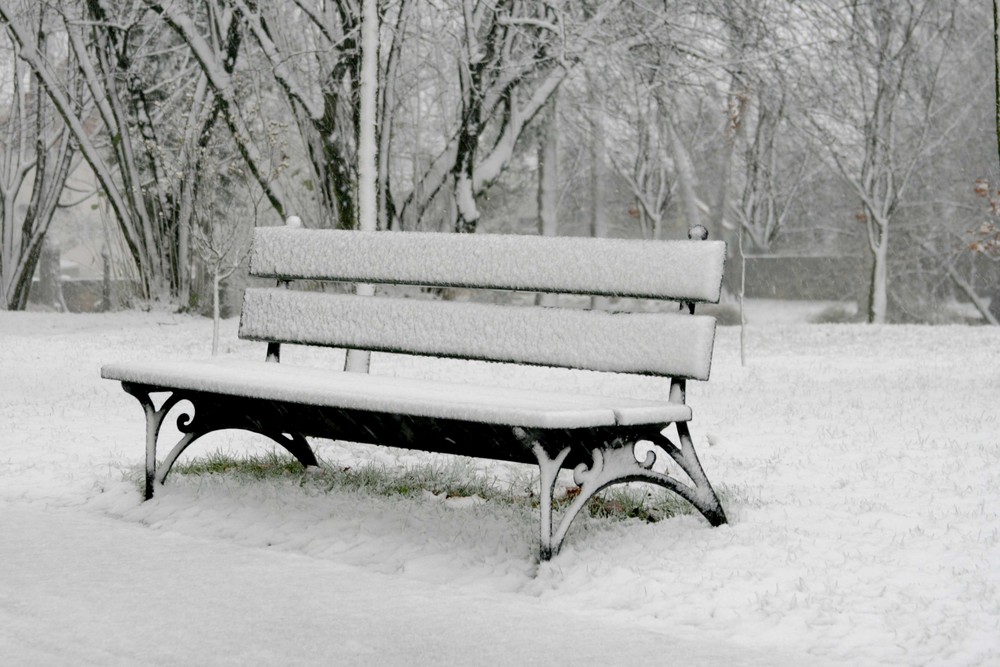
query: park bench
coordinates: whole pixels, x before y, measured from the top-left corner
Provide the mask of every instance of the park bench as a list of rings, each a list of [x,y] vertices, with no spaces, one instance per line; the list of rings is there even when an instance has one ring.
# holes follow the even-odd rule
[[[715,527],[727,519],[697,457],[687,425],[693,414],[686,402],[686,380],[708,380],[715,333],[715,318],[694,314],[696,302],[718,302],[726,245],[709,240],[655,241],[580,238],[313,230],[291,225],[257,229],[250,257],[250,274],[277,280],[277,286],[246,289],[238,336],[267,343],[266,359],[259,362],[223,360],[115,363],[102,367],[103,378],[116,380],[142,404],[146,417],[146,499],[163,483],[178,456],[202,435],[222,429],[245,429],[272,438],[306,466],[319,465],[306,436],[535,464],[540,468],[541,560],[557,554],[572,521],[595,493],[611,484],[640,481],[662,485],[687,500]],[[669,394],[646,399],[476,385],[300,367],[279,363],[283,343],[670,377]],[[318,291],[316,281],[378,285],[401,285],[654,299],[680,302],[667,312],[615,312],[567,307],[546,307]],[[163,461],[157,462],[157,439],[165,416],[182,401],[189,401],[176,422],[182,435]],[[555,518],[552,498],[561,468],[572,468],[579,492]],[[665,452],[677,464],[666,471],[655,463]],[[708,237],[703,228],[695,228],[691,237]],[[153,394],[169,394],[156,406]]]

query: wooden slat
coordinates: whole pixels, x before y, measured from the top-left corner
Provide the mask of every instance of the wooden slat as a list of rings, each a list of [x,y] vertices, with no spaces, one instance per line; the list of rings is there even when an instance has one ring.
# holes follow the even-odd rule
[[[622,313],[378,297],[253,288],[246,291],[239,333],[245,339],[294,343],[597,370],[658,375],[705,380],[709,376],[716,320],[707,316],[655,313]]]
[[[471,234],[369,232],[272,227],[257,229],[250,264],[252,274],[265,277],[498,289],[680,300],[715,303],[719,300],[726,244],[720,241],[661,241]]]

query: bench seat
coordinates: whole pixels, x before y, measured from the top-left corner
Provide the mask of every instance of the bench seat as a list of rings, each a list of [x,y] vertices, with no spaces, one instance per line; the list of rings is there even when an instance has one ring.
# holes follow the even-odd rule
[[[102,377],[167,390],[179,389],[311,405],[449,419],[547,429],[591,428],[601,426],[627,426],[690,421],[691,409],[687,405],[661,401],[491,386],[351,373],[273,363],[236,360],[204,360],[197,361],[110,363],[102,368]]]

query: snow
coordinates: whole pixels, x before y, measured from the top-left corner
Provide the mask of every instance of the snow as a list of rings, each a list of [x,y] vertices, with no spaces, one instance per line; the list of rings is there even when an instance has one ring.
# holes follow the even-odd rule
[[[340,294],[295,291],[277,288],[254,288],[246,290],[239,336],[260,341],[297,342],[362,349],[406,352],[495,361],[510,361],[595,370],[656,374],[701,379],[709,377],[716,321],[710,316],[655,313],[615,313],[581,310],[507,306],[480,303],[380,297],[375,299]]]
[[[87,315],[0,313],[0,561],[0,651],[8,664],[500,664],[539,664],[568,659],[584,664],[658,664],[666,660],[708,665],[992,665],[1000,662],[1000,418],[995,407],[1000,388],[1000,332],[993,328],[771,324],[750,307],[747,368],[739,365],[738,328],[720,327],[712,382],[688,385],[695,442],[708,476],[720,491],[732,524],[714,529],[693,515],[652,523],[580,518],[557,559],[540,566],[533,560],[538,528],[535,513],[494,502],[449,503],[426,497],[394,497],[319,489],[304,480],[246,482],[226,476],[173,477],[152,501],[141,504],[133,476],[143,461],[143,419],[135,400],[98,375],[104,361],[202,357],[210,350],[211,321],[158,313]],[[434,374],[471,383],[647,398],[666,394],[666,380],[444,360],[374,354],[373,373],[411,378]],[[319,441],[317,454],[332,465],[355,466],[373,460],[389,467],[452,459],[413,452]],[[271,446],[244,433],[207,435],[186,453],[259,451]],[[282,357],[287,363],[339,367],[343,353],[286,346]],[[236,321],[225,321],[224,338],[229,358],[259,360],[265,346],[235,339]],[[526,467],[477,461],[483,474],[503,480],[532,470]]]
[[[271,227],[257,229],[251,257],[251,272],[263,276],[463,287],[492,287],[500,289],[657,298],[718,302],[726,244],[720,241],[661,241],[471,234],[362,232],[358,231],[293,229]]]
[[[479,590],[444,589],[410,578],[374,573],[325,559],[202,539],[167,531],[149,530],[136,523],[66,511],[18,506],[4,518],[9,537],[0,543],[0,590],[7,594],[0,605],[0,635],[7,664],[32,665],[184,664],[243,665],[251,664],[393,666],[456,664],[481,665],[547,665],[574,645],[583,654],[573,662],[582,665],[609,665],[632,656],[638,660],[660,655],[666,645],[675,657],[695,656],[712,664],[773,665],[772,656],[742,647],[708,646],[647,627],[639,633],[627,618],[557,608],[537,600]],[[600,628],[600,641],[594,641],[594,628]]]
[[[472,182],[468,175],[464,173],[460,173],[457,178],[454,190],[456,206],[463,220],[469,222],[477,220],[480,216],[473,191]]]
[[[690,420],[691,407],[660,401],[605,397],[575,393],[485,386],[458,382],[431,381],[332,371],[293,365],[239,360],[194,361],[145,361],[106,364],[101,370],[101,377],[160,387],[170,387],[290,402],[429,417],[544,428],[573,428],[620,424],[625,425]]]

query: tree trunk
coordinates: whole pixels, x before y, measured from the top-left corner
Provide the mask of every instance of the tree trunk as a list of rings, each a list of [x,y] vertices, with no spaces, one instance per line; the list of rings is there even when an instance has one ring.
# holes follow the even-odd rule
[[[723,137],[723,147],[716,179],[717,190],[707,225],[712,238],[728,240],[725,228],[726,211],[729,205],[729,194],[732,177],[733,160],[738,137],[742,135],[741,129],[744,123],[742,118],[745,94],[734,77],[731,83],[731,89],[727,97],[727,107]]]
[[[61,281],[61,254],[59,246],[47,238],[42,246],[39,262],[40,276],[40,296],[38,300],[45,305],[53,308],[58,312],[68,312],[63,295]]]
[[[995,109],[995,125],[998,159],[1000,159],[1000,0],[993,0],[994,53],[995,97],[994,103]],[[995,288],[989,306],[988,313],[994,320],[994,324],[1000,320],[1000,283]]]
[[[212,296],[213,294],[213,327],[212,350],[212,356],[218,355],[220,332],[220,279],[219,268],[217,265],[213,271]]]
[[[26,62],[15,57],[11,74],[8,112],[0,139],[0,215],[0,310],[21,310],[27,306],[33,278],[47,233],[71,169],[75,149],[64,124],[56,122],[57,114],[50,114],[51,106],[37,74],[26,68]],[[38,16],[37,48],[42,54],[50,52],[42,26],[44,19]],[[25,191],[28,187],[27,208],[23,206]]]
[[[376,146],[376,108],[378,80],[378,27],[377,0],[364,0],[361,43],[360,110],[358,143],[359,165],[358,225],[361,231],[376,231],[377,226],[378,208],[376,188],[378,181]],[[370,366],[370,351],[349,350],[346,355],[345,370],[355,372],[367,373]],[[372,296],[375,290],[371,285],[359,284],[356,289],[357,295]]]
[[[102,249],[101,253],[102,263],[102,291],[101,312],[109,312],[113,310],[112,303],[112,282],[110,253],[107,244]]]
[[[994,31],[993,35],[994,47],[994,63],[995,69],[994,73],[995,95],[994,103],[995,107],[995,127],[998,157],[1000,159],[1000,7],[998,7],[1000,0],[993,0],[993,15]]]
[[[674,160],[678,187],[684,217],[681,222],[681,227],[689,229],[702,224],[702,218],[694,186],[695,180],[694,168],[689,155],[672,120],[668,116],[667,126],[670,137],[670,145]]]
[[[538,209],[538,228],[540,236],[558,236],[558,226],[559,175],[558,152],[557,95],[553,95],[542,115],[538,152],[538,161],[539,165],[537,201]],[[536,305],[552,307],[557,305],[557,298],[555,294],[547,293],[539,293],[536,297]]]
[[[604,182],[604,164],[605,134],[600,97],[601,93],[594,72],[587,70],[590,135],[588,139],[588,148],[590,164],[589,205],[590,231],[593,238],[606,238],[608,234],[608,222],[603,210],[604,200],[603,186]],[[605,310],[611,307],[607,297],[592,296],[590,307],[595,310]]]
[[[1000,323],[1000,283],[994,287],[994,289],[988,309],[988,313],[990,317],[985,318],[992,324],[996,324]],[[989,320],[992,316],[992,321]]]
[[[983,317],[989,325],[1000,326],[1000,285],[997,285],[989,303],[977,294],[974,288],[968,281],[964,280],[954,267],[946,263],[942,263],[943,268],[958,288],[962,291]]]
[[[887,225],[881,227],[877,246],[873,250],[873,262],[870,287],[868,314],[868,323],[879,324],[884,324],[887,318],[888,296],[888,230]]]

